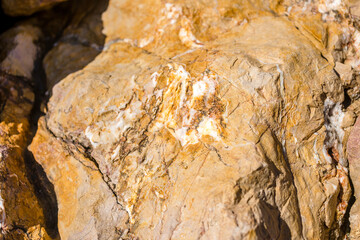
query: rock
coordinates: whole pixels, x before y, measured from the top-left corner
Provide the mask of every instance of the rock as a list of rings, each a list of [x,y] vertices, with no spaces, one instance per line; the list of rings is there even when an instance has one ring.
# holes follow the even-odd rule
[[[336,72],[340,75],[340,79],[344,82],[344,85],[350,85],[351,81],[353,78],[353,73],[352,69],[350,65],[346,65],[338,62],[336,62],[335,68],[334,68]]]
[[[59,228],[61,239],[119,239],[122,233],[120,227],[123,226],[128,218],[126,211],[122,210],[113,193],[105,182],[95,163],[88,158],[84,157],[81,148],[78,150],[76,146],[68,145],[53,136],[46,130],[45,123],[45,119],[42,117],[39,122],[38,132],[30,148],[33,153],[46,172],[51,173],[47,176],[54,185],[57,197],[58,204]],[[73,148],[66,151],[63,150],[68,147]],[[61,161],[61,166],[58,165]]]
[[[112,0],[103,16],[106,47],[94,60],[81,70],[69,75],[54,87],[45,120],[41,120],[39,129],[30,149],[53,183],[59,204],[59,232],[63,239],[80,239],[86,234],[103,239],[114,237],[148,239],[320,239],[339,238],[345,235],[341,230],[351,194],[345,152],[342,103],[344,99],[343,83],[333,71],[332,58],[325,45],[321,14],[302,19],[294,12],[297,23],[286,17],[273,17],[273,10],[285,15],[283,7],[259,1],[253,6],[248,3],[241,7],[231,0],[217,4],[183,0],[175,3]],[[311,22],[317,27],[311,29],[312,34],[304,34]],[[89,209],[104,209],[104,213],[88,213]],[[86,203],[83,199],[91,195],[100,196]],[[112,211],[117,220],[105,220]],[[109,201],[114,210],[107,208]],[[82,230],[88,225],[88,233]]]
[[[1,185],[1,212],[0,226],[1,230],[0,234],[7,239],[19,239],[23,238],[27,235],[26,231],[36,226],[40,228],[44,228],[46,219],[41,205],[35,193],[35,189],[29,179],[24,158],[24,154],[30,135],[29,117],[34,101],[34,94],[29,84],[22,78],[12,76],[1,72],[0,78],[1,82],[2,103],[4,107],[1,112],[1,120],[0,127],[1,135],[0,139],[1,147],[1,156],[2,162],[0,167],[1,177],[0,183]],[[18,237],[14,237],[15,231]]]
[[[0,41],[0,69],[12,75],[26,77],[34,83],[39,79],[32,79],[34,73],[36,68],[36,62],[44,53],[44,49],[46,49],[49,42],[53,41],[56,36],[63,30],[64,22],[67,18],[66,14],[63,11],[63,9],[58,9],[58,12],[49,12],[40,14],[35,18],[31,18],[21,22],[12,28],[1,34]]]
[[[355,199],[360,199],[360,191],[359,193],[360,185],[359,187],[360,179],[359,173],[360,165],[360,123],[359,119],[358,119],[352,129],[349,136],[347,144],[349,164],[349,168],[350,174],[354,188],[354,195]],[[349,218],[351,230],[350,235],[351,239],[356,239],[360,238],[360,227],[357,223],[360,221],[360,217],[359,213],[360,209],[360,204],[356,200],[350,211],[350,218]]]
[[[32,112],[35,106],[35,86],[41,79],[34,77],[37,72],[36,62],[43,52],[47,41],[51,39],[58,27],[52,28],[52,33],[48,33],[48,29],[55,21],[39,24],[42,20],[47,19],[45,15],[40,18],[27,20],[7,31],[0,36],[0,91],[1,95],[0,128],[0,146],[1,159],[0,170],[1,174],[0,185],[0,208],[1,212],[0,223],[0,234],[3,239],[58,239],[56,204],[56,200],[51,197],[53,193],[50,185],[46,185],[46,180],[41,173],[41,168],[36,163],[27,149],[32,134],[30,121],[33,116]]]
[[[358,0],[350,0],[349,3],[350,10],[351,14],[357,17],[360,17],[360,4]]]
[[[0,41],[2,47],[0,68],[10,74],[17,76],[22,76],[27,78],[31,78],[35,67],[35,62],[38,56],[40,48],[34,43],[42,37],[42,33],[39,27],[31,25],[19,25],[21,26],[11,29],[3,34]]]
[[[46,75],[47,83],[47,89],[51,90],[54,85],[69,74],[83,68],[99,54],[104,43],[104,38],[105,38],[101,32],[102,30],[101,14],[105,9],[107,5],[107,1],[92,1],[77,1],[72,8],[72,17],[69,25],[67,26],[62,35],[53,48],[49,51],[44,59],[43,64]]]
[[[7,15],[16,16],[26,16],[31,15],[36,12],[50,8],[56,4],[61,2],[68,1],[66,0],[24,0],[2,0],[1,5],[4,11]]]

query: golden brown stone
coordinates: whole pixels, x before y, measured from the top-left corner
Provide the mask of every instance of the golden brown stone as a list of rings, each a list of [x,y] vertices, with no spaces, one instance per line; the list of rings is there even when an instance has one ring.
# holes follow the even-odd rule
[[[32,151],[54,185],[59,203],[59,230],[62,238],[80,239],[86,235],[103,240],[110,237],[154,239],[336,239],[345,237],[346,214],[352,193],[349,177],[346,144],[351,126],[360,111],[355,102],[359,96],[356,86],[359,65],[356,20],[350,16],[345,2],[331,1],[172,1],[110,0],[108,9],[103,15],[106,43],[103,51],[83,69],[67,76],[54,87],[45,119],[40,120],[38,133],[31,146]],[[105,220],[110,213],[108,201],[117,219]],[[102,196],[88,202],[84,200],[91,195]],[[57,54],[49,55],[49,62],[55,63]],[[59,52],[67,46],[63,44],[52,51]],[[354,90],[347,96],[343,95],[347,88]],[[49,67],[48,76],[56,72]]]

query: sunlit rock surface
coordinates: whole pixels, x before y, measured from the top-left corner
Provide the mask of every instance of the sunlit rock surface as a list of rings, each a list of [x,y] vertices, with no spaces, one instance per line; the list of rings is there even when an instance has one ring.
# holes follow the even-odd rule
[[[0,235],[2,239],[46,240],[51,239],[81,240],[110,239],[360,239],[359,211],[360,133],[360,76],[360,1],[320,0],[306,1],[284,0],[213,0],[150,0],[70,1],[51,8],[62,1],[2,1],[4,13],[14,16],[33,15],[18,22],[0,36]]]
[[[30,149],[54,185],[59,208],[59,232],[62,239],[134,239],[336,239],[358,235],[355,206],[349,211],[352,204],[351,176],[357,177],[357,163],[348,163],[347,140],[359,111],[359,94],[357,73],[359,69],[357,17],[350,12],[357,4],[337,1],[308,2],[304,1],[142,1],[110,0],[108,8],[102,16],[106,38],[104,49],[94,60],[81,70],[67,76],[53,88],[46,115],[39,123],[39,128]],[[57,45],[59,53],[62,46],[66,50],[66,45]],[[54,74],[49,67],[46,75]]]

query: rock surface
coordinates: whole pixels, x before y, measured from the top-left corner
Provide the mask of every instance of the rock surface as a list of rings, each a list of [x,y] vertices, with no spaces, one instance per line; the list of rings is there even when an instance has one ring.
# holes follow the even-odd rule
[[[339,45],[345,44],[354,49],[350,34],[348,42],[339,42],[346,29],[354,31],[352,20],[340,22],[334,12],[345,15],[347,10],[344,4],[292,2],[232,1],[209,2],[184,0],[176,2],[111,0],[103,17],[106,42],[104,50],[85,68],[69,75],[54,87],[45,119],[41,120],[38,132],[30,148],[54,185],[59,205],[59,232],[63,239],[78,239],[81,234],[96,234],[100,240],[119,235],[123,238],[156,239],[335,239],[345,237],[346,214],[352,192],[349,180],[346,142],[351,124],[351,116],[358,116],[354,105],[347,110],[344,106],[345,99],[350,96],[350,104],[356,101],[356,89],[351,96],[344,95],[344,88],[354,88],[356,82],[351,71],[356,70],[357,52],[344,51]],[[111,210],[116,221],[109,220],[102,224],[104,218],[102,214],[88,215],[89,209],[101,209],[108,200],[111,207],[104,209],[105,216]],[[82,197],[95,192],[105,196],[85,203]],[[77,185],[64,182],[62,175],[77,180]],[[69,221],[70,212],[77,216],[87,216],[75,221]],[[91,226],[86,233],[83,226]],[[74,210],[69,211],[67,206],[74,206]]]
[[[33,134],[31,127],[32,112],[36,104],[36,84],[42,80],[36,75],[37,69],[36,63],[43,52],[47,41],[51,39],[61,25],[51,20],[45,23],[38,23],[48,19],[47,13],[36,19],[29,19],[19,24],[15,27],[7,31],[0,36],[0,101],[1,105],[0,118],[0,152],[1,159],[0,170],[1,174],[0,185],[0,234],[2,239],[58,239],[56,198],[49,182],[45,188],[46,181],[46,177],[37,175],[41,170],[27,150],[28,145]],[[51,28],[51,33],[47,31]]]
[[[102,239],[119,239],[121,236],[121,227],[128,218],[126,211],[122,210],[116,201],[115,197],[103,179],[95,164],[90,159],[83,156],[83,150],[79,147],[71,145],[67,145],[49,133],[46,129],[44,118],[41,118],[39,122],[39,128],[36,136],[33,141],[33,145],[37,145],[36,149],[32,148],[34,155],[38,156],[38,160],[48,174],[49,180],[54,183],[55,191],[58,197],[58,209],[59,230],[61,233],[61,239],[98,239],[98,235]],[[60,167],[58,162],[62,162]]]
[[[1,211],[1,218],[0,222],[1,233],[2,237],[18,239],[13,236],[26,236],[26,232],[30,227],[43,228],[45,225],[45,217],[39,202],[35,195],[35,191],[27,176],[24,157],[24,152],[27,146],[30,134],[29,123],[30,114],[35,98],[34,94],[29,81],[25,76],[31,72],[33,61],[36,57],[36,46],[32,46],[34,40],[33,36],[25,31],[23,35],[19,34],[16,38],[18,44],[2,63],[2,68],[7,70],[16,74],[23,74],[25,77],[16,77],[3,72],[1,74],[1,102],[2,106],[0,127],[1,135],[0,141],[1,145],[1,197],[0,201]],[[20,59],[15,59],[17,51],[24,51],[24,47],[29,49],[29,55],[25,55]]]
[[[0,234],[3,239],[64,239],[69,240],[120,239],[360,239],[359,217],[360,127],[360,54],[360,1],[230,0],[226,1],[184,0],[120,0],[100,1],[79,0],[60,5],[56,10],[46,11],[17,24],[0,36],[0,176]],[[51,7],[59,1],[2,1],[5,12],[11,15],[28,15]],[[44,77],[47,91],[51,96],[46,108],[39,106],[45,97]]]

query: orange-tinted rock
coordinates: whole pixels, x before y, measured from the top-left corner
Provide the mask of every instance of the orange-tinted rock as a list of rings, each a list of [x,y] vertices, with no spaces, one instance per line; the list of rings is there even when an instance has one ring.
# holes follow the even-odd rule
[[[157,1],[150,3],[111,1],[104,16],[104,32],[108,35],[106,48],[96,59],[83,69],[68,76],[54,87],[46,122],[49,131],[69,146],[82,146],[95,162],[123,208],[129,213],[129,225],[121,226],[128,229],[128,235],[146,239],[245,238],[282,239],[323,239],[341,235],[340,228],[351,192],[346,171],[346,162],[342,150],[343,137],[340,127],[342,112],[341,103],[344,99],[342,83],[333,70],[333,66],[322,57],[321,46],[297,29],[288,18],[271,16],[271,6],[264,4],[262,9],[240,7],[231,1],[220,6],[191,1],[168,3]],[[46,137],[35,141],[33,149],[49,141]],[[37,160],[44,165],[42,151],[34,150]],[[54,181],[60,198],[64,191],[61,184]],[[60,234],[66,234],[72,225],[61,229]],[[52,158],[56,166],[62,166],[63,162]],[[59,174],[64,174],[60,167],[51,169]],[[328,113],[334,112],[338,118]]]
[[[96,165],[89,159],[83,156],[82,149],[62,141],[50,134],[45,125],[45,119],[41,118],[39,122],[39,126],[37,134],[32,143],[30,148],[37,160],[44,168],[47,173],[50,180],[54,185],[57,197],[59,212],[59,228],[61,239],[120,239],[128,218],[126,211],[122,210],[111,190],[104,180]]]
[[[26,236],[28,229],[35,227],[41,228],[45,228],[45,219],[43,210],[36,196],[34,187],[29,181],[24,159],[24,154],[30,135],[29,122],[30,112],[33,106],[34,98],[34,94],[28,82],[22,78],[12,76],[1,72],[0,78],[2,101],[3,108],[1,112],[0,134],[1,152],[1,163],[0,167],[1,177],[1,217],[0,222],[1,234],[7,239],[22,239]],[[18,237],[12,236],[17,232]],[[51,239],[49,237],[40,239]]]
[[[110,0],[108,9],[103,15],[106,44],[104,50],[90,63],[79,71],[68,75],[54,87],[45,119],[40,120],[38,132],[31,146],[32,151],[54,185],[59,205],[59,230],[62,238],[79,239],[86,237],[108,239],[113,237],[151,239],[334,239],[343,238],[349,202],[352,192],[349,180],[346,143],[351,126],[358,112],[354,103],[359,95],[355,88],[358,59],[355,22],[348,13],[345,3],[324,1],[187,1],[172,1]],[[75,51],[84,52],[88,46],[77,47],[65,41],[54,48],[44,61],[47,77],[55,82],[86,62]],[[75,36],[88,32],[85,27],[75,28]],[[66,56],[72,56],[72,47],[75,60],[66,65]],[[116,217],[108,220],[109,214]],[[88,35],[84,39],[94,39]]]

